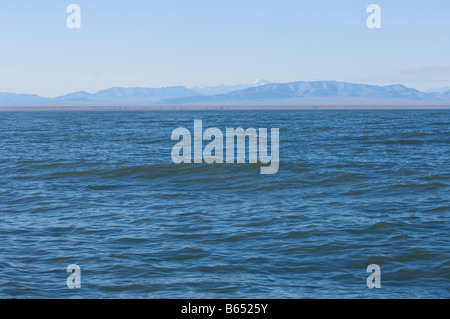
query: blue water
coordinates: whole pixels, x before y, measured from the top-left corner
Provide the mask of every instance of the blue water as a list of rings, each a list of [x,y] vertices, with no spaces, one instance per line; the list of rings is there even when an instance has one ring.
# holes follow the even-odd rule
[[[394,111],[342,110],[338,111],[206,111],[0,112],[0,298],[450,298],[450,110]],[[280,128],[280,168],[276,175],[260,175],[259,164],[172,164],[170,153],[174,143],[169,137],[176,127],[185,127],[193,131],[194,119],[203,120],[203,128],[216,127],[225,132],[226,127]],[[81,289],[68,289],[66,266],[77,263],[81,268]],[[378,264],[381,269],[381,289],[369,289],[366,284],[368,264]]]

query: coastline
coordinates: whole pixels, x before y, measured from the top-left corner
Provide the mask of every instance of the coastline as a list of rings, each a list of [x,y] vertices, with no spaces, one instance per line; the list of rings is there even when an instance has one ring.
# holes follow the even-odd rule
[[[175,105],[159,106],[153,105],[147,106],[0,106],[0,112],[27,111],[135,111],[163,111],[214,110],[441,110],[450,109],[450,105],[333,105],[329,106],[323,105],[184,105],[186,106]]]

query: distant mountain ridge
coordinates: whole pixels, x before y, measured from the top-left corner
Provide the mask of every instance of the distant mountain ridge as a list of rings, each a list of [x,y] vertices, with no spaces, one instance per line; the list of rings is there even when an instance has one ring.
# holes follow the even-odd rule
[[[177,86],[161,88],[129,88],[115,87],[92,93],[82,91],[52,98],[48,98],[27,94],[0,93],[0,106],[131,106],[174,105],[324,105],[450,105],[450,90],[442,92],[431,92],[427,93],[398,84],[382,86],[332,81],[316,81],[312,82],[299,81],[286,83],[255,83],[249,87],[225,93],[209,95],[202,95],[198,91],[181,86]]]
[[[3,106],[7,106],[26,105],[31,104],[29,105],[34,105],[42,103],[46,103],[51,101],[51,99],[38,96],[39,95],[23,94],[8,93],[4,92],[4,93],[0,92],[0,105]]]
[[[199,95],[215,95],[228,93],[248,88],[253,87],[269,84],[270,82],[264,79],[257,79],[254,83],[250,84],[241,84],[229,86],[225,85],[211,86],[196,86],[190,89],[192,90],[199,93]]]
[[[172,86],[174,87],[156,88],[129,88],[115,87],[108,89],[102,90],[92,94],[84,91],[76,92],[54,98],[53,104],[66,104],[69,102],[74,105],[78,102],[83,102],[88,105],[105,105],[105,103],[109,105],[119,105],[133,103],[140,105],[143,104],[154,103],[161,100],[161,99],[183,97],[198,96],[199,93],[181,86]]]
[[[325,104],[336,105],[340,104],[365,103],[375,104],[379,103],[383,104],[398,103],[419,103],[428,102],[439,103],[445,101],[450,104],[446,94],[428,93],[421,92],[415,89],[406,87],[402,85],[396,85],[380,86],[331,81],[321,81],[309,82],[300,81],[288,83],[274,83],[213,96],[199,96],[180,98],[163,99],[160,104],[190,105],[243,104],[260,104],[264,105],[271,104],[292,104],[290,105]]]

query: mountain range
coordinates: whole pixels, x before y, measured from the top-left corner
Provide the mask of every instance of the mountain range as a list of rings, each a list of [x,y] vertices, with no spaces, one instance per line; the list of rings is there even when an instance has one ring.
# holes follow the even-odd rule
[[[257,79],[254,83],[248,84],[242,84],[227,86],[228,85],[208,86],[203,86],[201,85],[193,87],[192,90],[200,94],[201,95],[214,95],[223,94],[248,88],[269,84],[271,83],[264,79]]]
[[[450,105],[450,90],[439,92],[423,92],[399,84],[382,86],[331,81],[321,81],[307,82],[301,81],[286,83],[269,83],[265,81],[259,81],[247,86],[243,85],[235,87],[229,86],[187,88],[182,86],[177,86],[161,88],[126,88],[116,87],[92,93],[82,91],[52,98],[48,98],[27,94],[0,93],[0,106],[114,106],[191,105],[327,105]]]

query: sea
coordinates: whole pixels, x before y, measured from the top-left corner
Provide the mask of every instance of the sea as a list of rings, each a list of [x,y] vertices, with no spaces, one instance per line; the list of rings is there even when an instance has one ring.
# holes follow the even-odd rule
[[[0,112],[0,298],[135,298],[142,299],[173,298],[284,298],[288,299],[363,298],[450,298],[450,110],[288,110],[58,111]],[[193,132],[195,120],[202,120],[203,128],[260,128],[279,128],[279,168],[277,174],[260,174],[261,163],[187,163],[175,164],[170,154],[176,142],[170,138],[174,128],[183,127]],[[78,265],[79,271],[73,272],[69,265]],[[377,281],[380,288],[369,285]]]

